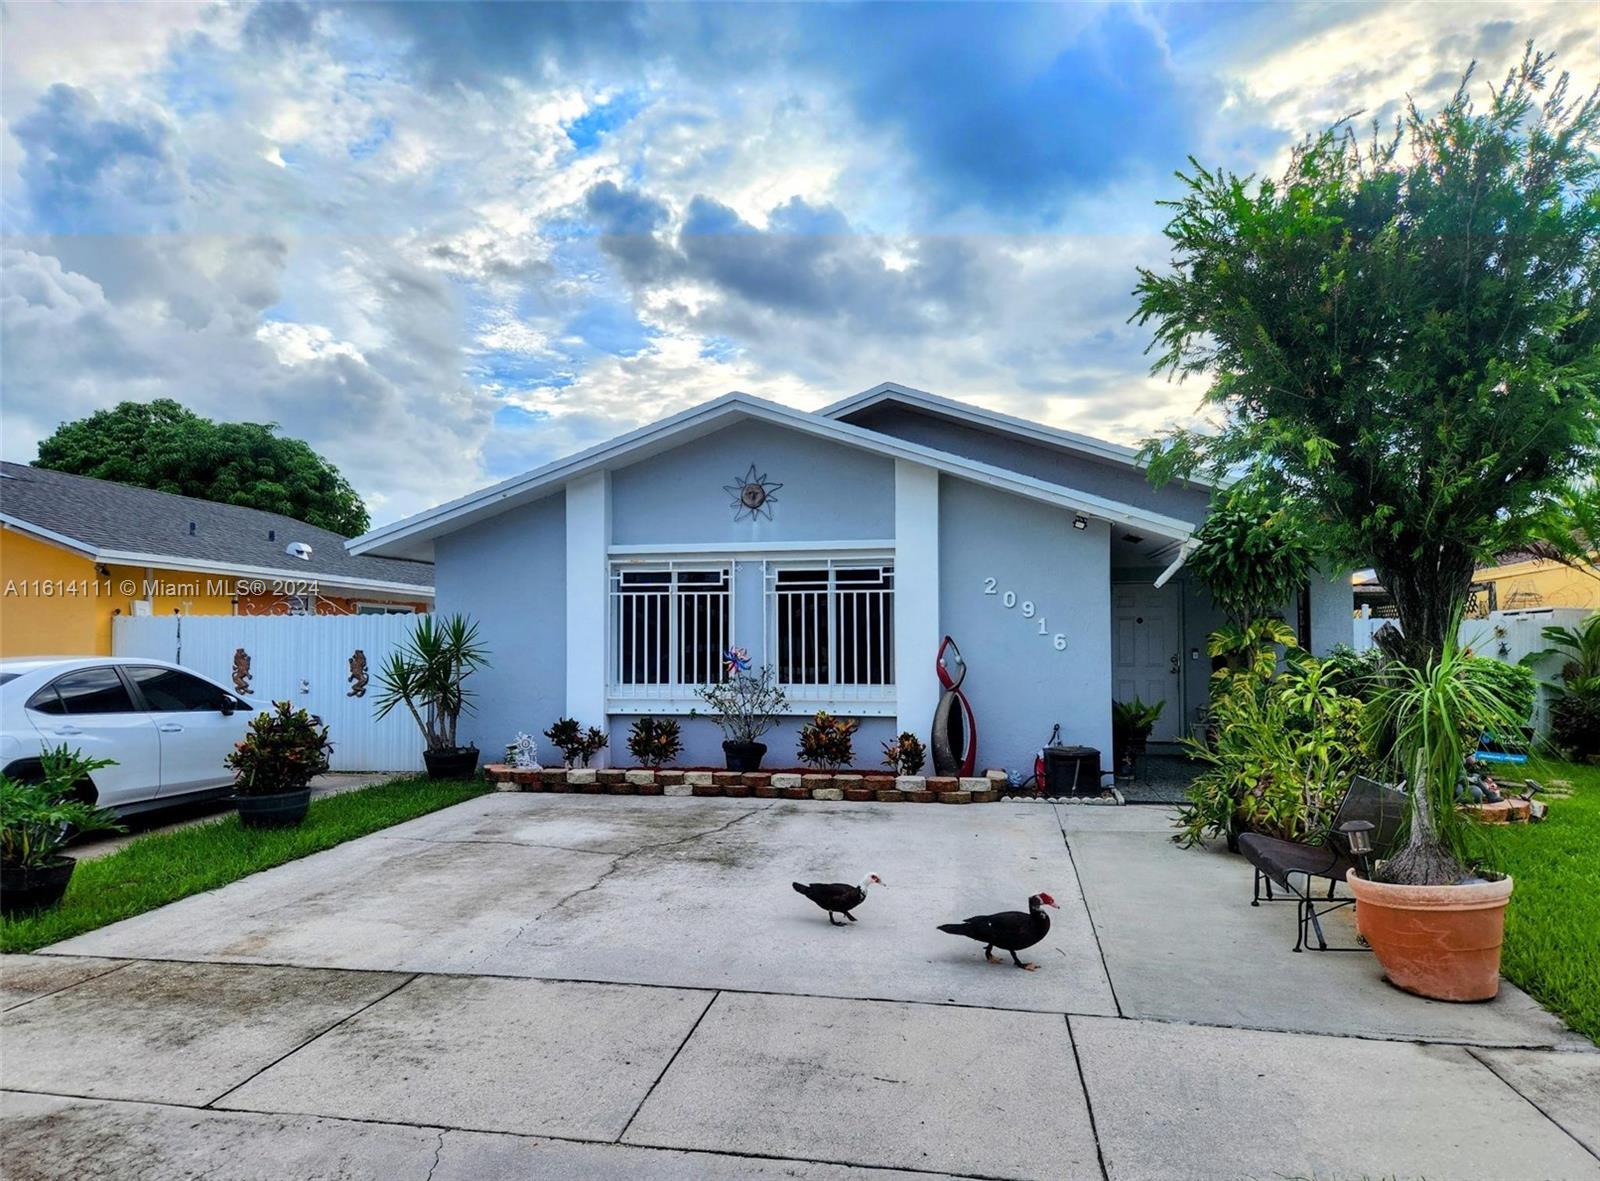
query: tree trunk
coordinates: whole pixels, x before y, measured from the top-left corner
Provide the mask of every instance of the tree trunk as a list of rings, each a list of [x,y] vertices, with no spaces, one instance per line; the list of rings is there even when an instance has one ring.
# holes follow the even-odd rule
[[[1387,556],[1373,565],[1380,581],[1394,599],[1402,635],[1398,653],[1409,664],[1420,669],[1441,653],[1470,591],[1476,561],[1472,551],[1462,544],[1447,543],[1419,556]]]

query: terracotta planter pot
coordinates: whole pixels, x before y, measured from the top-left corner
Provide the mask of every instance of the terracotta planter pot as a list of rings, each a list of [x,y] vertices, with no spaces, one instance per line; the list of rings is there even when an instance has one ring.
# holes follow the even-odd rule
[[[1389,981],[1400,989],[1434,999],[1452,1001],[1482,1001],[1497,995],[1505,908],[1513,888],[1513,879],[1451,886],[1407,886],[1368,881],[1352,871],[1346,879],[1355,899],[1358,930],[1372,948]]]

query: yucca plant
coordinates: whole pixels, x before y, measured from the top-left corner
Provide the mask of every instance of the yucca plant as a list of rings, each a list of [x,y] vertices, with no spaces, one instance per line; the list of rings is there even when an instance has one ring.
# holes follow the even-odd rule
[[[480,643],[477,624],[464,615],[456,614],[439,620],[431,615],[420,615],[411,636],[385,659],[376,675],[380,691],[375,698],[376,717],[380,719],[404,703],[422,732],[429,752],[457,751],[457,725],[462,712],[472,712],[472,692],[464,686],[468,676],[487,665],[487,649]]]
[[[1460,882],[1476,871],[1492,871],[1493,846],[1482,838],[1477,825],[1457,810],[1456,789],[1464,759],[1485,732],[1519,734],[1527,718],[1528,697],[1514,689],[1500,662],[1472,656],[1459,645],[1452,627],[1442,651],[1420,668],[1393,661],[1386,666],[1365,709],[1364,722],[1369,747],[1385,759],[1395,777],[1407,781],[1410,800],[1409,836],[1400,852],[1377,867],[1375,880],[1404,885],[1447,885]]]

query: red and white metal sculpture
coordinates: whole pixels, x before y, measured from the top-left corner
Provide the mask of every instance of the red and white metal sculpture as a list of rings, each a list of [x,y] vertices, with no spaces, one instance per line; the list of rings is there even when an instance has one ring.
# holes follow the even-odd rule
[[[943,688],[933,720],[932,745],[934,768],[936,775],[971,777],[975,771],[977,746],[977,727],[971,706],[960,687],[966,675],[967,667],[959,649],[952,637],[945,635],[936,655],[936,672]]]

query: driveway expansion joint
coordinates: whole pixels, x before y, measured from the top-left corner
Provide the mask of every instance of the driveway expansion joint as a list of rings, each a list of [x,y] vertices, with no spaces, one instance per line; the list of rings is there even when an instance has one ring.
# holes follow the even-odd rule
[[[661,1069],[627,1119],[614,1142],[620,1145],[638,1115],[669,1071],[683,1049],[693,1037],[704,1019],[721,994],[720,990],[710,998],[685,1035]]]
[[[253,1072],[249,1076],[230,1086],[201,1106],[206,1109],[216,1109],[215,1105],[259,1076],[375,1005],[387,999],[416,980],[419,973],[406,973],[405,978],[378,996],[358,1007]]]
[[[9,1013],[40,1000],[77,988],[92,981],[100,979],[140,961],[131,959],[123,959],[102,971],[94,973],[82,979],[36,995],[7,1006],[0,1012]],[[60,955],[59,959],[70,959],[81,958],[86,959],[107,958],[111,957]],[[27,954],[42,954],[41,951]]]
[[[1479,1047],[1464,1046],[1466,1054],[1486,1069],[1505,1086],[1541,1115],[1546,1120],[1558,1128],[1581,1148],[1591,1156],[1600,1162],[1600,1152],[1586,1143],[1568,1128],[1562,1121],[1518,1087],[1489,1061],[1478,1052]],[[1548,1051],[1556,1054],[1562,1051]]]
[[[1095,1144],[1096,1154],[1102,1181],[1110,1181],[1110,1176],[1106,1165],[1104,1149],[1096,1121],[1092,1096],[1089,1091],[1083,1069],[1076,1036],[1072,1028],[1071,1015],[1064,1015],[1067,1027],[1069,1042],[1072,1048],[1074,1067],[1084,1099],[1089,1123],[1090,1134]]]
[[[248,1107],[216,1108],[158,1100],[96,1096],[60,1091],[28,1090],[0,1087],[0,1094],[33,1095],[95,1104],[124,1105],[186,1111],[204,1115],[231,1116],[236,1115],[315,1120],[328,1123],[430,1130],[438,1133],[441,1157],[444,1136],[454,1133],[529,1141],[598,1146],[618,1146],[643,1152],[698,1155],[789,1164],[820,1165],[970,1181],[1020,1181],[1011,1175],[948,1171],[903,1165],[885,1165],[852,1160],[781,1155],[749,1150],[738,1151],[710,1148],[689,1149],[632,1141],[617,1145],[614,1141],[553,1133],[479,1128],[469,1126],[413,1122],[377,1117],[355,1117]]]

